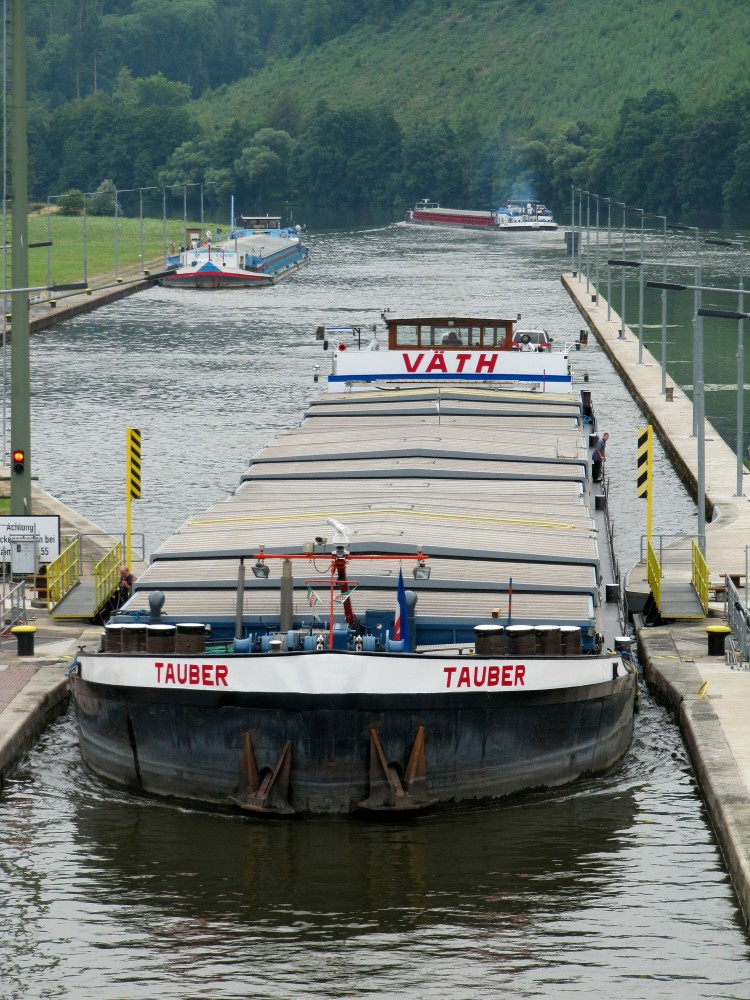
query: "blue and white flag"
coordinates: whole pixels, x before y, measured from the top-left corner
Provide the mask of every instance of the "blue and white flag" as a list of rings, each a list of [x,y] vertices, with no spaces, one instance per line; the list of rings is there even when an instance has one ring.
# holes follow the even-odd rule
[[[408,609],[402,570],[400,568],[399,573],[397,596],[397,603],[394,627],[394,640],[403,640],[405,651],[411,652],[411,642]]]

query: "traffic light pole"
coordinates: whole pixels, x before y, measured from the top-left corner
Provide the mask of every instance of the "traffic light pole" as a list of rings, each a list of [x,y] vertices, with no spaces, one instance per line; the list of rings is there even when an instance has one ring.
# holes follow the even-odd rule
[[[30,364],[28,287],[27,148],[26,43],[25,20],[25,3],[15,0],[12,4],[11,33],[11,166],[12,202],[12,287],[19,290],[11,293],[11,452],[22,452],[26,461],[11,462],[11,514],[17,516],[32,515],[30,452]]]

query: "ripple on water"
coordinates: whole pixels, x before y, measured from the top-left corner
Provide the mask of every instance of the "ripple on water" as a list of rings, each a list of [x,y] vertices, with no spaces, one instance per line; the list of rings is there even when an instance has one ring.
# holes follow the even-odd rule
[[[67,715],[44,736],[0,795],[0,871],[4,892],[0,916],[3,998],[40,996],[94,1000],[153,997],[394,998],[599,995],[624,999],[748,996],[748,942],[676,728],[665,711],[644,696],[632,752],[601,780],[495,807],[436,813],[407,824],[326,821],[262,823],[144,801],[103,785],[80,762],[73,720]],[[425,232],[396,227],[315,236],[312,263],[289,282],[253,295],[184,293],[156,288],[32,338],[34,464],[44,485],[107,530],[118,531],[125,518],[122,491],[124,427],[142,427],[144,499],[134,506],[134,529],[146,532],[150,551],[188,516],[225,497],[255,451],[280,431],[298,425],[306,401],[314,396],[313,366],[324,361],[313,335],[317,324],[377,323],[385,306],[402,313],[523,314],[524,323],[543,325],[563,342],[577,339],[580,320],[560,285],[562,234],[512,241],[472,234]],[[598,347],[571,354],[578,377],[589,376],[602,429],[611,431],[609,458],[618,555],[625,568],[638,558],[646,512],[633,497],[635,430],[641,417]],[[696,513],[656,444],[655,517],[658,532],[691,531]],[[79,460],[74,478],[66,461],[73,443]]]

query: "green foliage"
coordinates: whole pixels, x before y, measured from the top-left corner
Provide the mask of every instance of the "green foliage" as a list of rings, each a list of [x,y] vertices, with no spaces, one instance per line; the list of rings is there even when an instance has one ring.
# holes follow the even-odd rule
[[[77,216],[82,214],[84,205],[84,197],[82,191],[75,189],[70,189],[58,199],[58,204],[62,214],[68,216]]]
[[[119,211],[119,206],[117,202],[117,194],[115,184],[110,180],[104,180],[99,185],[95,191],[89,197],[86,207],[89,214],[95,216],[105,216],[113,215],[117,204]]]
[[[674,216],[681,212],[748,204],[749,98],[743,87],[750,70],[750,6],[738,0],[692,4],[679,0],[555,0],[252,0],[99,0],[28,0],[31,190],[39,197],[70,188],[91,191],[107,176],[119,189],[201,183],[218,203],[234,193],[240,201],[299,196],[325,204],[408,203],[425,195],[459,205],[490,206],[512,195],[535,196],[557,207],[568,203],[571,183]]]

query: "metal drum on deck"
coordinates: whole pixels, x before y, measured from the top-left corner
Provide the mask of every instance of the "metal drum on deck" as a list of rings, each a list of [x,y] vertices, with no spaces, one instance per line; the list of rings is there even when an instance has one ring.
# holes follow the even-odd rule
[[[175,652],[190,653],[197,653],[204,652],[205,648],[205,625],[201,623],[179,623],[176,625],[175,648]]]
[[[131,623],[124,623],[122,626],[122,651],[130,653],[143,652],[146,650],[146,638],[147,630],[145,624]]]
[[[561,646],[563,655],[569,656],[581,654],[582,647],[581,630],[579,626],[562,626],[560,630]]]
[[[475,625],[474,632],[475,651],[476,655],[487,655],[504,654],[506,650],[505,637],[505,630],[503,626],[490,624]]]
[[[122,648],[122,623],[109,623],[105,625],[104,634],[104,651],[108,653],[113,652],[121,652]]]
[[[164,624],[151,624],[147,626],[146,646],[147,652],[171,652],[175,651],[175,643],[176,629],[174,625]]]
[[[552,625],[540,625],[535,627],[536,652],[541,655],[554,656],[560,656],[562,651],[561,644],[561,640],[560,627]]]
[[[525,654],[527,655],[536,653],[536,637],[534,627],[530,625],[510,625],[505,628],[507,643],[507,652],[510,654]]]

